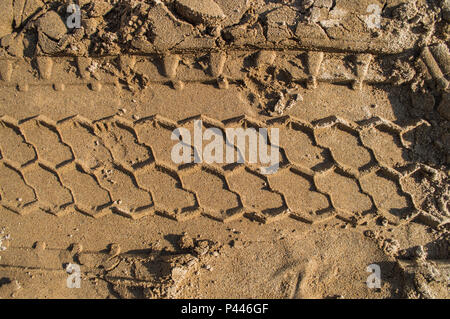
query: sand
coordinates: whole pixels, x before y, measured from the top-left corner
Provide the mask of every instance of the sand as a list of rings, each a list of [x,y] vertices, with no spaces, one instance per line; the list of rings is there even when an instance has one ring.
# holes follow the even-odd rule
[[[278,1],[244,0],[77,1],[81,8],[80,28],[69,28],[74,21],[64,1],[0,1],[5,13],[0,24],[0,298],[448,298],[449,254],[449,200],[450,121],[449,84],[449,1],[363,0],[286,0]],[[179,127],[194,134],[197,121],[202,121],[203,129],[214,128],[222,132],[232,128],[279,129],[280,167],[272,174],[262,174],[262,162],[224,163],[175,163],[170,152],[177,142],[170,135]],[[382,281],[379,287],[368,287],[368,266],[379,265]],[[67,278],[80,279],[80,288],[69,288]],[[68,265],[79,265],[79,273],[67,273]]]

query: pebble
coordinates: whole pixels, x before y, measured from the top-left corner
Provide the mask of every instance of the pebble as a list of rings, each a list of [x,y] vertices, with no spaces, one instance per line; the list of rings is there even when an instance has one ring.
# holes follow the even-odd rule
[[[206,264],[205,269],[209,271],[213,271],[213,267],[211,265],[207,265]]]

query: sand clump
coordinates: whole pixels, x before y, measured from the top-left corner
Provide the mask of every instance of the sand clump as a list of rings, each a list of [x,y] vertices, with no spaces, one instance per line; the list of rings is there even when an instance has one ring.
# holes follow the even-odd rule
[[[226,17],[221,8],[212,0],[203,1],[199,0],[176,0],[175,5],[177,12],[186,19],[191,22],[195,24],[201,23],[211,25],[216,24],[222,20],[226,18]]]

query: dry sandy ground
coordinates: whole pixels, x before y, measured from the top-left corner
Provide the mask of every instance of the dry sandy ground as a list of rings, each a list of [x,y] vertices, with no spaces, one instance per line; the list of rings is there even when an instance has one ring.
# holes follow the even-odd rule
[[[67,19],[75,23],[64,1],[0,0],[3,12],[0,25],[0,298],[449,298],[449,223],[450,103],[449,98],[450,54],[448,48],[450,1],[351,0],[248,0],[76,1],[81,8],[81,28],[67,29]],[[264,163],[250,163],[247,153],[243,164],[202,163],[176,164],[171,157],[173,129],[182,127],[193,133],[196,120],[202,120],[204,128],[279,129],[280,167],[274,174],[265,175],[259,170]],[[374,277],[368,266],[380,268],[381,285],[372,289],[367,285]],[[80,288],[69,288],[67,279],[81,278]],[[80,266],[79,277],[76,270],[68,274],[67,265]]]

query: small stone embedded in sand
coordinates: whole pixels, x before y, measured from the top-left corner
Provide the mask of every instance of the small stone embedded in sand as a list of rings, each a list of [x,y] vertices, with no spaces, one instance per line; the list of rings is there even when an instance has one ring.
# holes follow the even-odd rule
[[[38,24],[38,29],[44,33],[52,39],[56,40],[60,40],[67,32],[67,28],[61,17],[54,11],[49,11],[43,16],[39,19]]]
[[[380,217],[378,220],[379,224],[384,227],[388,226],[389,224],[388,220],[384,217]]]
[[[202,23],[212,25],[210,24],[215,24],[226,18],[225,14],[218,4],[211,0],[176,0],[175,4],[177,12],[187,20],[195,24],[198,24]]]
[[[373,239],[377,238],[376,237],[375,233],[371,230],[366,230],[365,232],[364,230],[364,235],[369,238]]]
[[[225,77],[219,77],[217,80],[218,87],[221,89],[229,89],[229,83],[227,78]]]
[[[285,108],[285,104],[284,97],[283,93],[280,93],[280,97],[277,103],[274,108],[274,111],[280,115],[282,115],[284,112]]]
[[[3,227],[2,230],[0,232],[0,251],[6,251],[9,245],[9,241],[11,240],[11,238],[10,234],[3,235],[5,234],[5,230]]]
[[[201,240],[196,242],[195,252],[200,256],[202,256],[206,254],[210,250],[210,246],[208,241],[206,240]]]
[[[171,82],[173,89],[178,90],[183,90],[184,88],[184,83],[181,81],[171,81]]]
[[[213,271],[213,267],[210,265],[205,265],[204,268],[209,271]]]
[[[29,85],[26,83],[20,83],[17,85],[17,89],[21,92],[28,92],[29,90]]]
[[[243,248],[243,243],[238,239],[234,239],[229,242],[229,246],[232,248]]]
[[[120,254],[121,253],[121,249],[120,245],[116,243],[112,243],[111,245],[110,243],[109,250],[109,254],[113,256],[116,256]]]
[[[39,241],[34,243],[34,249],[38,251],[42,251],[46,249],[47,245],[45,242]]]
[[[400,249],[400,245],[398,241],[394,239],[387,239],[383,242],[382,247],[382,248],[386,254],[390,256],[394,256],[398,255]]]
[[[186,266],[189,268],[191,268],[195,266],[196,264],[197,266],[198,260],[197,258],[194,258],[192,259],[191,260],[187,262]]]
[[[171,276],[175,283],[177,283],[183,280],[185,277],[188,271],[186,268],[180,267],[176,267],[172,269],[172,271]]]
[[[191,249],[194,247],[194,243],[193,239],[186,234],[185,234],[179,239],[178,244],[181,249]]]

